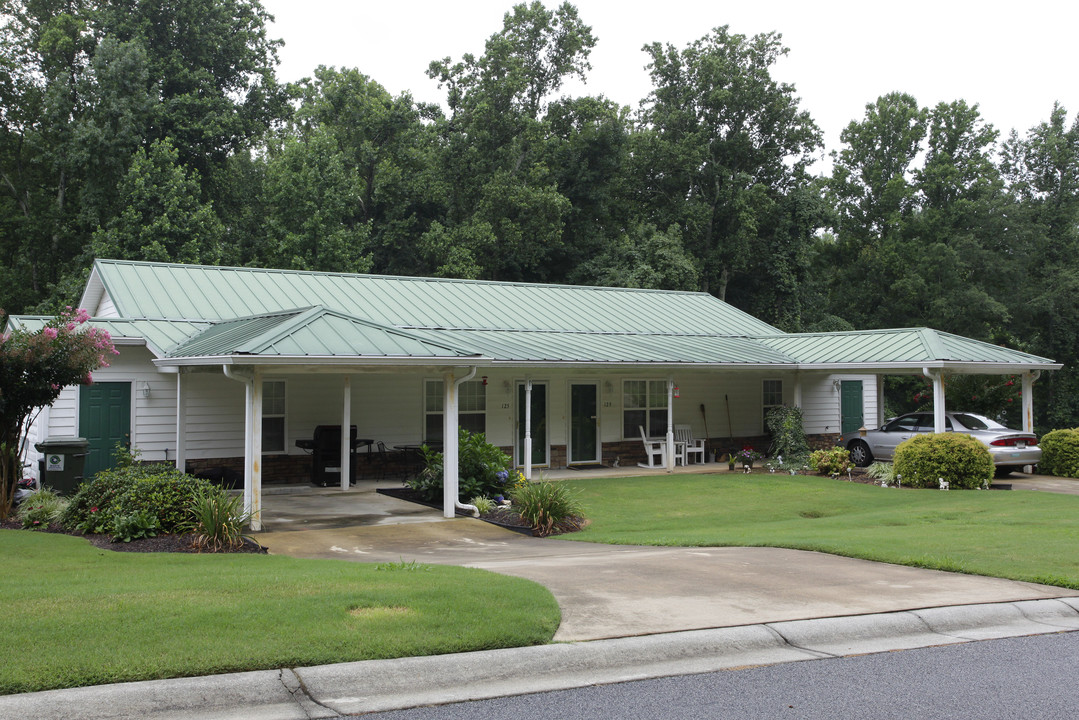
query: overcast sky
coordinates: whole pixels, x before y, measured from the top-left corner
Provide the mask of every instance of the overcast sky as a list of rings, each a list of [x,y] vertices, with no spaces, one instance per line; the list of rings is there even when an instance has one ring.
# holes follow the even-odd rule
[[[839,134],[848,122],[863,117],[865,104],[890,91],[911,92],[923,106],[959,99],[979,104],[983,117],[1005,135],[1014,127],[1022,132],[1048,117],[1054,101],[1061,101],[1073,118],[1079,106],[1074,49],[1079,28],[1079,4],[1075,0],[975,1],[776,0],[619,2],[608,0],[580,0],[574,3],[597,39],[587,84],[567,86],[565,95],[601,94],[635,109],[651,88],[641,46],[657,41],[682,47],[724,23],[739,34],[779,31],[790,52],[774,69],[775,78],[794,84],[802,103],[823,130],[828,151],[839,148]],[[424,73],[431,60],[448,56],[456,60],[465,52],[481,55],[486,38],[501,29],[503,15],[515,4],[508,0],[433,1],[429,0],[262,0],[267,10],[276,17],[270,36],[285,40],[278,77],[289,82],[310,75],[319,64],[357,68],[396,94],[408,90],[416,100],[443,102],[444,94]],[[548,9],[559,3],[546,0]]]

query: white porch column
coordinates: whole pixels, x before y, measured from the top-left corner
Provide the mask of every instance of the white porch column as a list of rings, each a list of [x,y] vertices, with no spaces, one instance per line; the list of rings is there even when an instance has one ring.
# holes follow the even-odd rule
[[[350,485],[351,455],[351,387],[350,376],[345,375],[343,385],[341,445],[341,461],[340,490],[348,490]]]
[[[667,385],[667,416],[666,449],[667,470],[670,474],[674,471],[675,463],[673,417],[673,396],[674,382],[672,378],[668,378]]]
[[[1034,433],[1033,414],[1033,399],[1032,390],[1033,382],[1037,380],[1040,375],[1040,371],[1027,371],[1022,374],[1022,431],[1030,433]]]
[[[244,449],[244,513],[250,516],[253,510],[253,480],[252,469],[253,445],[252,441],[254,420],[253,413],[253,390],[252,383],[249,379],[245,384],[245,399],[244,403],[245,413],[244,426],[245,430]]]
[[[793,406],[802,409],[802,386],[800,372],[796,371],[794,375],[793,400]]]
[[[934,432],[938,433],[942,433],[946,431],[945,412],[945,392],[944,373],[943,369],[936,369],[931,371],[927,368],[923,368],[923,373],[932,380],[933,384],[934,428]]]
[[[175,466],[178,471],[185,472],[186,466],[186,441],[187,437],[186,426],[186,419],[187,409],[186,396],[183,389],[183,368],[179,368],[176,377],[176,445]]]
[[[525,477],[528,481],[532,481],[532,448],[531,425],[531,414],[532,380],[527,378],[525,388],[525,417],[524,440],[524,456],[523,460]]]
[[[263,390],[262,374],[256,370],[251,386],[251,397],[250,410],[252,419],[250,437],[251,452],[247,460],[251,475],[250,511],[251,515],[250,524],[251,530],[256,532],[262,530],[261,515],[261,476],[262,446]]]
[[[886,420],[884,412],[884,383],[883,376],[878,374],[876,377],[876,394],[877,412],[876,427],[878,428],[883,426]]]
[[[480,515],[474,506],[460,503],[458,496],[459,492],[459,432],[458,427],[459,405],[459,386],[475,376],[477,368],[473,366],[468,374],[456,379],[452,369],[443,375],[444,389],[444,399],[443,414],[444,418],[443,437],[443,515],[447,518],[454,518],[456,508],[470,509],[476,518]]]

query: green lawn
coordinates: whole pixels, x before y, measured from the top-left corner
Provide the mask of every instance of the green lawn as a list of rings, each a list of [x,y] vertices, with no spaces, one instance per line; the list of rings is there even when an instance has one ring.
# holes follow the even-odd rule
[[[1079,496],[1026,491],[955,491],[891,489],[814,477],[763,474],[739,475],[678,475],[661,477],[576,479],[565,481],[578,489],[591,525],[584,531],[564,536],[572,540],[624,544],[699,546],[771,546],[813,550],[899,564],[1038,582],[1079,589]]]
[[[556,631],[561,615],[553,597],[543,586],[524,580],[468,568],[395,564],[386,566],[329,560],[301,560],[280,556],[119,553],[95,548],[79,537],[0,529],[0,598],[4,627],[0,640],[0,694],[124,681],[466,651],[547,643]]]

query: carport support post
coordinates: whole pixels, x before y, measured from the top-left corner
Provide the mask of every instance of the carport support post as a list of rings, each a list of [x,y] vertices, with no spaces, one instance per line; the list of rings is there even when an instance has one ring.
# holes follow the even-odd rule
[[[945,390],[943,369],[936,369],[931,371],[929,368],[923,368],[923,374],[932,380],[933,386],[934,426],[934,432],[938,433],[942,433],[946,431],[945,412]]]
[[[458,416],[458,390],[453,371],[443,374],[444,392],[443,415],[444,419],[443,438],[443,516],[452,519],[455,515],[455,505],[458,500],[459,471]]]
[[[532,448],[531,425],[532,389],[532,380],[528,378],[525,385],[525,417],[524,440],[524,456],[523,460],[525,477],[528,481],[532,481]]]
[[[178,368],[176,379],[176,447],[175,466],[178,471],[185,472],[186,468],[186,417],[187,403],[183,388],[182,379],[184,375],[183,368]]]
[[[341,461],[340,490],[348,490],[350,484],[351,456],[351,387],[350,376],[345,375],[343,385],[342,425],[341,434]]]
[[[261,373],[256,371],[252,382],[250,396],[251,400],[250,407],[251,416],[250,441],[251,453],[247,460],[250,470],[251,483],[250,504],[250,527],[252,531],[261,531],[261,475],[262,441],[263,397],[263,386]]]
[[[668,472],[673,473],[675,465],[673,419],[673,395],[674,383],[673,379],[668,378],[667,385],[667,421],[666,444],[666,463]]]
[[[1022,412],[1023,416],[1022,425],[1022,431],[1029,433],[1034,433],[1033,412],[1033,399],[1032,390],[1033,382],[1037,380],[1040,374],[1038,371],[1027,371],[1022,374]]]

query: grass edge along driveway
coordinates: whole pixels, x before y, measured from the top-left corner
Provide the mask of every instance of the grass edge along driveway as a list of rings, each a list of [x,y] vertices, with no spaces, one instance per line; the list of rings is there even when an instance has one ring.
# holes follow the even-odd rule
[[[94,547],[80,537],[0,529],[0,606],[4,611],[4,631],[0,639],[0,694],[119,682],[385,658],[439,654],[549,643],[560,622],[560,610],[549,590],[533,582],[476,569],[408,563],[368,564],[331,560],[304,560],[272,555],[220,555],[119,553]]]
[[[1079,589],[1079,496],[1025,491],[946,491],[885,488],[818,477],[771,474],[685,475],[621,478],[583,478],[564,481],[576,489],[591,523],[585,530],[562,538],[601,543],[671,546],[768,546],[818,551],[845,556],[925,568],[999,577]]]

